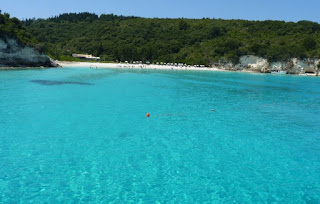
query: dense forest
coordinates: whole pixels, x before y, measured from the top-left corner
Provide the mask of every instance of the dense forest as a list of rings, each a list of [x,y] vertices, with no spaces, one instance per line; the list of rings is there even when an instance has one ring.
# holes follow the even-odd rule
[[[154,62],[175,62],[191,64],[203,64],[208,65],[218,62],[237,62],[242,55],[253,55],[263,57],[271,61],[286,61],[293,57],[300,58],[320,58],[320,25],[314,22],[306,21],[293,22],[275,21],[224,20],[218,19],[166,19],[117,16],[112,14],[99,16],[91,13],[69,13],[46,19],[28,19],[23,22],[28,30],[43,46],[47,54],[56,59],[70,59],[71,53],[86,53],[101,57],[102,61],[133,61],[138,60]],[[19,38],[25,41],[22,33]],[[7,28],[11,33],[13,28]]]

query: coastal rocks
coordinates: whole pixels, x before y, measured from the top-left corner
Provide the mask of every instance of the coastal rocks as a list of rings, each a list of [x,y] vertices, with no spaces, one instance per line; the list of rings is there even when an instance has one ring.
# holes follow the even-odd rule
[[[293,66],[292,67],[292,68],[288,70],[293,74],[301,74],[310,73],[314,74],[316,73],[318,68],[317,67],[319,60],[307,58],[308,59],[300,60],[296,59],[292,59]]]
[[[0,67],[52,67],[49,57],[44,54],[43,54],[31,47],[25,46],[21,46],[17,41],[17,40],[7,37],[2,37],[4,38],[0,38]]]
[[[50,58],[51,65],[54,67],[62,67],[58,62],[57,60],[54,60]]]
[[[269,66],[269,68],[271,72],[276,71],[282,71],[287,70],[287,67],[292,66],[287,62],[271,62]]]
[[[234,67],[236,67],[240,70],[245,70],[257,72],[267,72],[267,71],[269,68],[269,64],[267,60],[263,58],[251,55],[248,55],[240,57],[240,62],[239,64]]]
[[[251,55],[241,56],[238,64],[232,64],[231,66],[229,63],[227,68],[225,65],[219,67],[223,69],[229,70],[242,71],[259,72],[264,73],[277,72],[284,71],[285,73],[292,74],[317,74],[318,70],[317,64],[318,65],[320,61],[319,59],[309,59],[311,58],[301,59],[293,58],[285,62],[268,62],[268,60],[264,58]]]
[[[292,58],[292,59],[286,62],[274,62],[270,64],[270,67],[271,71],[285,71],[289,74],[316,74],[318,68],[317,67],[317,63],[318,65],[319,61],[320,60],[307,58],[302,60],[296,58]]]

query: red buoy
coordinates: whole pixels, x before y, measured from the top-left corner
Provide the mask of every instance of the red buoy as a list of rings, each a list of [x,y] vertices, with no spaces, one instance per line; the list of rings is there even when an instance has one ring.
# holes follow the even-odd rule
[[[150,117],[150,113],[146,113],[146,117]]]

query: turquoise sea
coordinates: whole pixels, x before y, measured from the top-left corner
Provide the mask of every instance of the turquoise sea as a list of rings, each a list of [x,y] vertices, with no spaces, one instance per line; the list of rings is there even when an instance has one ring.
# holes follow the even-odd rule
[[[12,71],[0,71],[0,203],[309,203],[320,203],[320,78],[313,77],[198,71],[122,70],[110,69],[65,68],[55,69]],[[152,116],[146,117],[147,111]]]

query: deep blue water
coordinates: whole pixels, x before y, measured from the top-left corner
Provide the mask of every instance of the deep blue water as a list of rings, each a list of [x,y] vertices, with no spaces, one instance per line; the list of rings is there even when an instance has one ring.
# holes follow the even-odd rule
[[[256,74],[188,71],[122,70],[109,69],[101,70],[85,68],[56,69],[16,71],[0,71],[0,203],[203,203],[320,203],[320,78],[291,76],[280,76]],[[152,115],[149,119],[144,115],[148,112]]]

